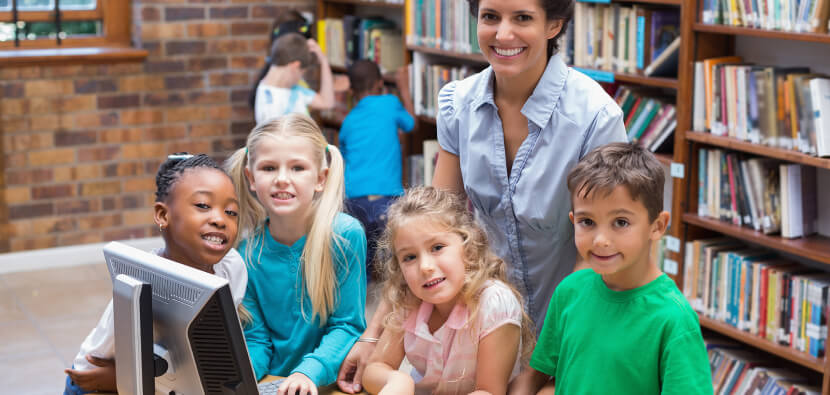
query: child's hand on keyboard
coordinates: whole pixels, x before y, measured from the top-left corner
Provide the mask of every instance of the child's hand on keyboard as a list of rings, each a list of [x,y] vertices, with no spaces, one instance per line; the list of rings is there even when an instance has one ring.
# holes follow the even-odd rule
[[[318,395],[317,387],[311,379],[301,373],[294,373],[286,377],[278,391],[278,395]]]

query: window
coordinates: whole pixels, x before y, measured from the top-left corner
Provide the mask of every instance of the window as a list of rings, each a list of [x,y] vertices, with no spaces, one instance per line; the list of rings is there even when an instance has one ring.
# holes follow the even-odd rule
[[[130,46],[130,0],[0,0],[0,50],[17,50],[55,48],[101,47]]]

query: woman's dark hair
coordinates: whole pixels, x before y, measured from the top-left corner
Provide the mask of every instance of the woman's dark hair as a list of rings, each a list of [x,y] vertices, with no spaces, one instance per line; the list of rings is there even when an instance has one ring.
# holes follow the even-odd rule
[[[287,10],[276,17],[272,25],[269,35],[269,41],[268,52],[266,55],[265,63],[258,76],[254,81],[249,97],[249,107],[254,110],[256,95],[256,91],[260,82],[266,75],[271,65],[271,60],[273,49],[273,45],[276,39],[285,34],[290,32],[299,33],[306,38],[311,38],[311,26],[298,10]]]
[[[165,200],[169,194],[173,186],[186,170],[196,168],[210,168],[215,169],[227,175],[223,168],[218,165],[215,161],[205,154],[192,155],[185,152],[180,152],[168,156],[166,161],[161,164],[156,176],[156,202],[160,202]]]
[[[573,17],[574,11],[574,0],[538,0],[545,12],[547,21],[556,20],[562,20],[562,27],[558,34],[554,37],[548,40],[547,51],[547,56],[549,57],[558,52],[559,48],[558,39],[565,35],[569,23]],[[479,4],[480,0],[467,0],[469,5],[472,16],[478,18]]]

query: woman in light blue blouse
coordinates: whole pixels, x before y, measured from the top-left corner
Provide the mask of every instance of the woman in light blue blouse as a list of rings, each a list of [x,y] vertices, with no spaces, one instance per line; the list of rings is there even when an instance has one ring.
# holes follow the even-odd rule
[[[557,39],[562,36],[573,13],[573,0],[469,0],[472,12],[476,15],[479,45],[491,67],[466,79],[449,83],[439,92],[438,139],[441,147],[433,181],[435,186],[465,193],[471,201],[496,253],[508,263],[510,281],[523,293],[538,333],[554,289],[562,279],[573,271],[577,258],[573,237],[573,227],[569,220],[570,200],[565,181],[568,172],[583,156],[597,146],[626,140],[621,109],[594,80],[566,66],[557,50]]]

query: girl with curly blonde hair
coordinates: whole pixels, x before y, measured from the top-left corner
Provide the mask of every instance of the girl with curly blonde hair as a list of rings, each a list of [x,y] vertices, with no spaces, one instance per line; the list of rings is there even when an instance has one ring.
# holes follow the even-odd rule
[[[363,376],[363,386],[371,393],[430,393],[451,394],[481,391],[492,393],[505,393],[510,380],[518,374],[521,362],[526,360],[533,345],[532,324],[523,307],[521,295],[507,282],[505,263],[491,252],[485,235],[457,195],[429,187],[412,188],[389,207],[387,226],[379,245],[379,262],[385,275],[384,298],[391,306],[392,312],[387,317],[384,331]],[[414,368],[409,375],[398,370],[404,355]]]

